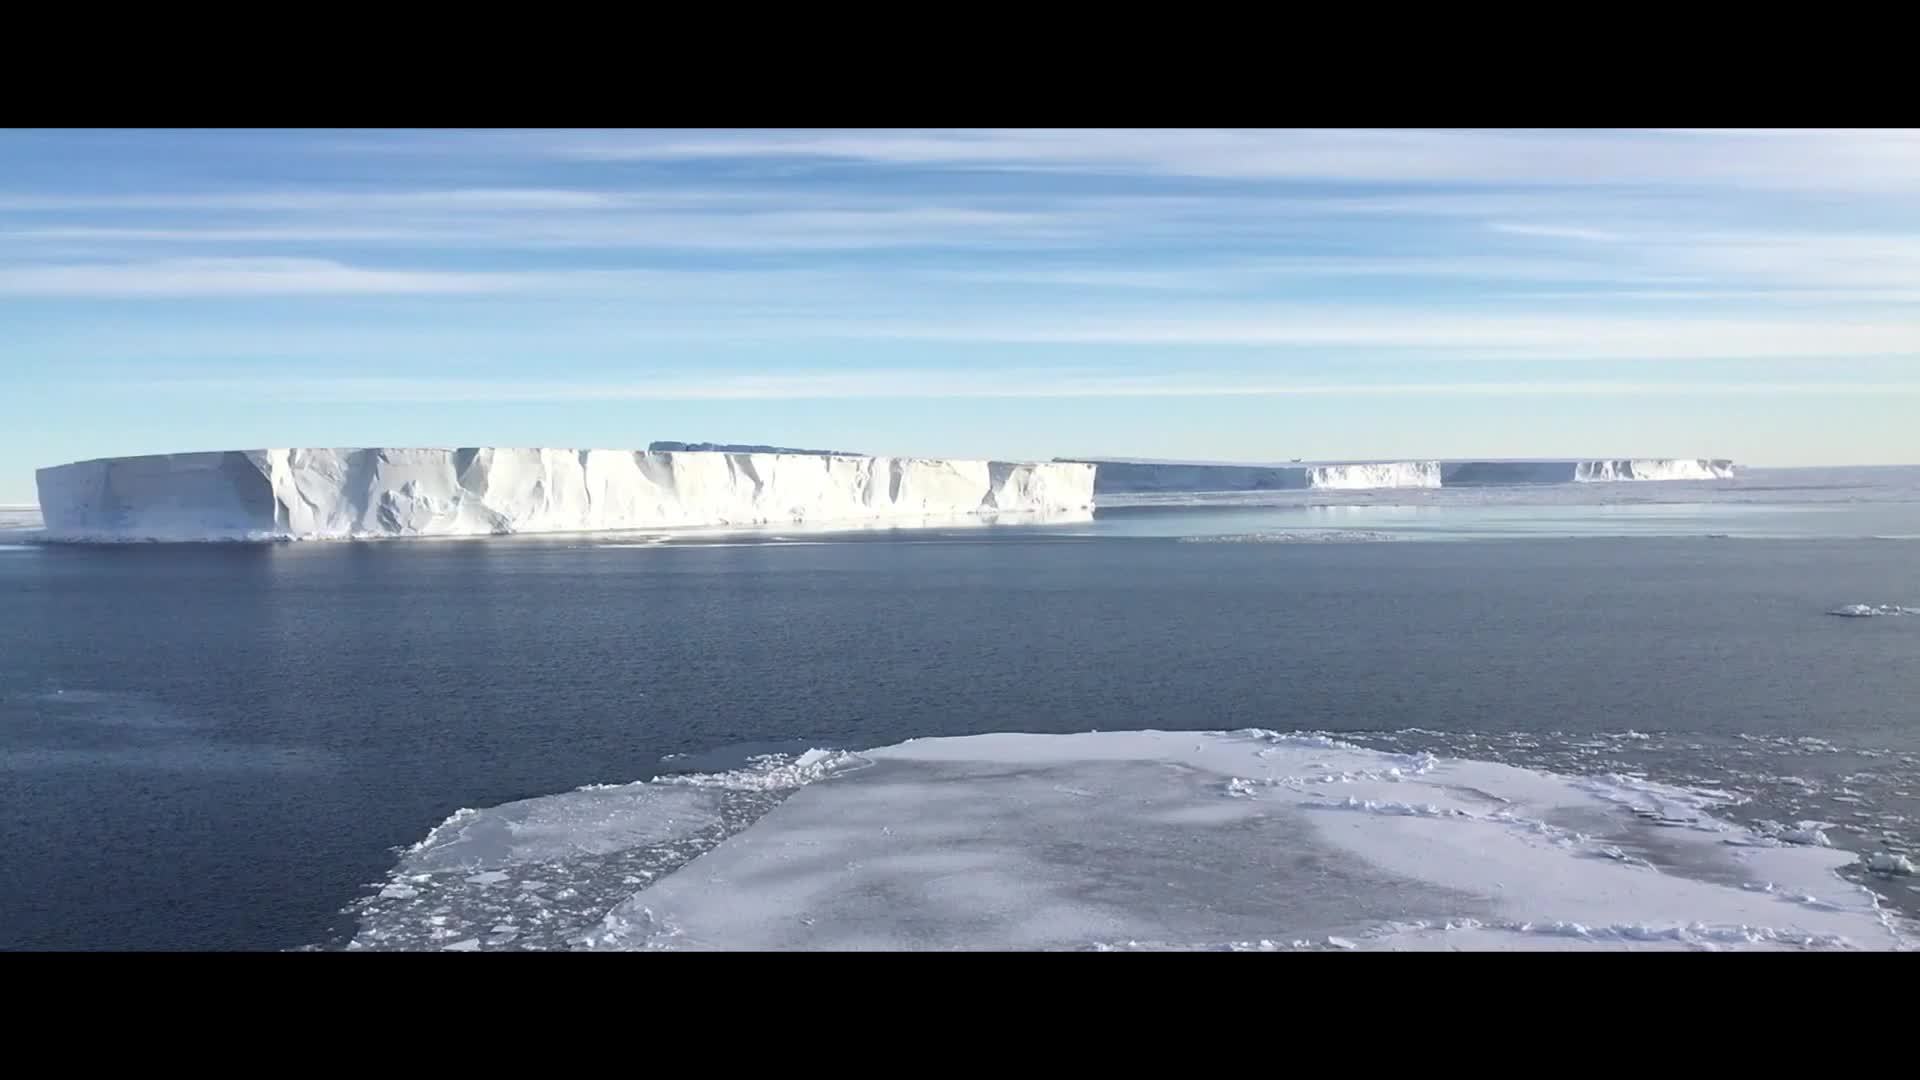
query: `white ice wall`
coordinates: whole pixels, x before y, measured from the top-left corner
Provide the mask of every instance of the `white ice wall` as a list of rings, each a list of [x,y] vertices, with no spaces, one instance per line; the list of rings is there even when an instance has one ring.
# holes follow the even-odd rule
[[[775,454],[497,448],[456,449],[271,449],[94,460],[44,469],[37,476],[48,538],[79,540],[201,540],[326,539],[584,531],[681,526],[884,520],[1001,513],[1041,513],[1087,509],[1092,505],[1094,469],[1087,465]]]
[[[1600,482],[1622,480],[1696,480],[1729,478],[1734,475],[1731,461],[1703,459],[1612,459],[1578,462],[1574,482]]]
[[[1314,466],[1308,470],[1308,487],[1315,489],[1431,488],[1443,485],[1438,461],[1412,461],[1408,462],[1354,463]]]

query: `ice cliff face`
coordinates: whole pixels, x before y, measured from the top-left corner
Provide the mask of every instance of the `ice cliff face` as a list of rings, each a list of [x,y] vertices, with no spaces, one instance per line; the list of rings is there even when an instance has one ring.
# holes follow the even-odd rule
[[[1732,462],[1724,459],[1612,459],[1576,462],[1574,482],[1597,482],[1631,480],[1697,480],[1730,478],[1734,475]]]
[[[1340,489],[1412,488],[1441,487],[1440,463],[1432,461],[1306,464],[1279,466],[1226,465],[1097,460],[1096,493],[1184,491],[1230,491]]]
[[[1443,486],[1439,463],[1434,461],[1413,461],[1409,462],[1355,463],[1322,465],[1309,467],[1307,488],[1318,489],[1432,488]]]
[[[681,526],[847,521],[1086,510],[1092,505],[1094,469],[1088,465],[781,454],[494,448],[455,449],[267,449],[100,459],[38,470],[37,479],[47,538],[57,540],[223,540],[334,539],[590,531]]]

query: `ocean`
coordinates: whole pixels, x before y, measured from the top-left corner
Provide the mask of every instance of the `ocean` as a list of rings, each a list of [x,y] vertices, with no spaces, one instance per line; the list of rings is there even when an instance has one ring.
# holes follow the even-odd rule
[[[1777,835],[1813,827],[1843,850],[1913,855],[1920,841],[1920,469],[1749,471],[1731,482],[1396,492],[1292,492],[1115,500],[1085,522],[890,531],[757,530],[730,537],[565,537],[258,545],[39,546],[24,515],[0,539],[0,929],[1,949],[339,949],[406,915],[380,906],[397,860],[455,812],[819,749],[857,751],[939,736],[1143,730],[1316,732],[1371,750],[1470,758],[1577,776],[1620,775],[1729,793],[1723,817]],[[1898,911],[1920,916],[1920,878],[1848,872]],[[581,899],[570,917],[590,922],[622,889]],[[1881,617],[1835,617],[1848,604]],[[521,947],[562,938],[522,934]]]

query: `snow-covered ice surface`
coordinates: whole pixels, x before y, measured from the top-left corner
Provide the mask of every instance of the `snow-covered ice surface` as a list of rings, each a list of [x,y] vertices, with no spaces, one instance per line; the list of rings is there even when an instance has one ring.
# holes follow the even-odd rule
[[[1659,784],[1629,772],[1564,775],[1490,761],[1369,747],[1321,734],[1140,732],[1065,735],[1003,734],[917,740],[875,750],[764,759],[745,769],[589,789],[455,815],[412,849],[359,910],[361,929],[349,948],[528,949],[1134,949],[1911,949],[1914,930],[1885,908],[1867,881],[1898,880],[1907,855],[1889,849],[1876,869],[1826,842],[1822,822],[1739,824],[1725,815],[1742,800],[1725,786]],[[1604,755],[1651,739],[1630,734],[1588,748]]]
[[[857,457],[871,456],[860,452],[783,447],[761,444],[736,444],[705,442],[689,442],[669,440],[654,440],[647,449],[654,452],[709,452],[775,454],[791,454],[824,456]]]
[[[917,518],[1086,510],[1093,502],[1093,467],[1068,464],[780,454],[514,448],[376,449],[267,449],[100,459],[38,470],[37,480],[47,539],[81,541],[162,541],[338,539],[574,532],[670,527]]]

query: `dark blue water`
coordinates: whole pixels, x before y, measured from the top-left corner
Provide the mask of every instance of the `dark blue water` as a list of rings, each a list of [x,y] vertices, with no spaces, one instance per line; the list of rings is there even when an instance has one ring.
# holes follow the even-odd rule
[[[4,948],[283,948],[344,942],[354,923],[340,912],[451,811],[656,774],[669,754],[720,759],[770,747],[872,747],[916,736],[1153,728],[1325,728],[1567,767],[1579,733],[1652,732],[1667,740],[1634,760],[1655,773],[1694,778],[1744,760],[1756,818],[1804,816],[1806,784],[1854,793],[1863,824],[1835,840],[1856,846],[1908,844],[1920,739],[1920,618],[1840,619],[1824,613],[1841,603],[1920,603],[1920,545],[1896,540],[1535,539],[1442,543],[1187,543],[1144,535],[1138,510],[1075,529],[973,529],[807,545],[605,548],[575,539],[320,545],[11,549],[0,553],[0,937]]]

